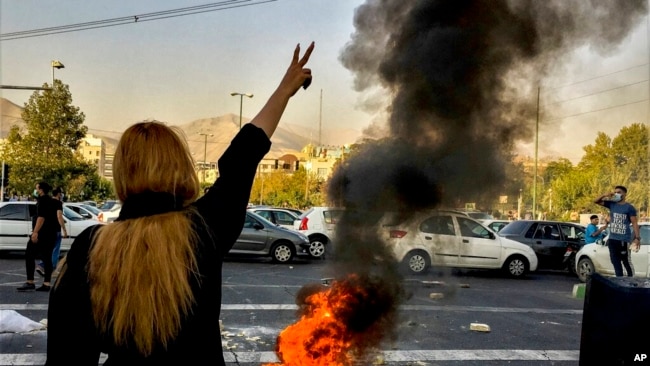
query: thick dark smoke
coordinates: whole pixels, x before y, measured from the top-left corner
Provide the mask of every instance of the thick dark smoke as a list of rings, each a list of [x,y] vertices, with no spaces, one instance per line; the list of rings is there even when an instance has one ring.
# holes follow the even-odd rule
[[[497,196],[505,178],[504,166],[516,140],[532,140],[535,123],[537,86],[544,76],[560,67],[564,59],[576,48],[588,45],[598,52],[610,52],[646,14],[646,0],[532,0],[524,1],[486,0],[369,0],[356,10],[354,21],[356,30],[340,57],[343,64],[355,74],[355,88],[374,96],[382,88],[389,96],[385,110],[375,111],[388,115],[388,137],[366,143],[336,170],[328,188],[329,204],[346,208],[346,213],[337,226],[333,273],[339,277],[351,272],[374,275],[394,284],[399,279],[391,250],[383,245],[377,228],[383,213],[389,211],[406,212],[473,201],[484,195]],[[381,299],[390,302],[400,301],[399,291],[393,291],[394,297]]]
[[[354,13],[356,31],[342,52],[341,61],[354,74],[357,91],[368,93],[368,106],[377,104],[377,90],[384,90],[389,97],[385,110],[375,111],[388,116],[388,137],[364,143],[351,157],[340,164],[328,186],[329,204],[345,208],[345,213],[337,225],[333,257],[329,258],[331,275],[336,278],[331,294],[345,293],[348,299],[334,313],[350,328],[342,335],[363,358],[384,339],[394,334],[398,306],[405,295],[392,249],[383,244],[381,226],[390,211],[400,217],[418,210],[469,202],[484,195],[497,195],[505,176],[504,167],[515,141],[532,139],[536,112],[536,92],[540,79],[561,65],[562,60],[576,48],[587,45],[600,52],[610,52],[646,14],[646,0],[521,0],[368,0]],[[324,290],[321,286],[305,286],[296,299],[304,317],[313,309],[308,296]],[[319,334],[310,341],[332,336],[334,329],[318,328]],[[332,350],[310,347],[315,358]],[[382,131],[376,124],[373,131]]]
[[[365,207],[367,203],[384,196],[394,194],[388,201],[398,201],[405,194],[392,184],[394,175],[406,166],[420,171],[419,175],[428,179],[429,190],[408,193],[429,195],[431,191],[442,192],[441,203],[469,202],[481,194],[496,195],[504,178],[503,163],[516,140],[531,140],[535,126],[536,104],[535,92],[540,80],[576,48],[587,44],[602,52],[611,51],[646,14],[646,1],[578,0],[513,1],[495,0],[473,1],[433,1],[369,0],[356,11],[354,22],[356,30],[341,56],[342,63],[355,74],[355,86],[360,91],[371,91],[380,86],[391,95],[390,104],[386,106],[390,136],[383,144],[370,148],[346,163],[346,168],[338,171],[330,186],[330,195],[335,203]],[[381,192],[365,189],[369,182]],[[425,200],[417,204],[438,204]],[[389,160],[384,159],[389,154],[394,154]]]

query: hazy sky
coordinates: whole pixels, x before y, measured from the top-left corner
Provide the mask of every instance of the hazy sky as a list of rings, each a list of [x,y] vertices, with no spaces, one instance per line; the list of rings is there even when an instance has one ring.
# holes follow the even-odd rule
[[[299,42],[305,47],[313,40],[317,44],[309,65],[313,69],[314,79],[311,87],[295,96],[285,114],[284,122],[318,128],[321,89],[323,90],[322,117],[323,128],[351,128],[363,130],[376,116],[357,107],[367,97],[353,90],[353,74],[342,66],[338,58],[343,47],[352,39],[354,11],[364,0],[280,0],[264,3],[259,0],[251,0],[249,6],[111,27],[0,42],[1,80],[2,85],[40,86],[51,81],[50,60],[60,60],[66,67],[55,71],[55,76],[69,86],[76,105],[85,113],[87,126],[95,129],[118,131],[137,121],[151,118],[175,124],[232,113],[239,114],[240,99],[228,95],[232,92],[254,93],[254,99],[243,98],[243,116],[252,118],[276,86],[290,60],[293,48]],[[648,123],[648,29],[645,20],[619,47],[604,54],[592,52],[588,45],[576,52],[571,62],[562,64],[553,78],[538,81],[531,74],[531,84],[541,84],[542,121],[539,134],[540,155],[552,154],[566,157],[575,162],[582,156],[582,147],[593,142],[599,130],[615,136],[621,127],[635,122]],[[0,33],[5,33],[123,17],[205,4],[210,1],[184,0],[95,1],[79,0],[1,0],[0,5]],[[31,92],[2,89],[2,96],[21,106],[28,100]],[[519,145],[533,156],[533,143]]]

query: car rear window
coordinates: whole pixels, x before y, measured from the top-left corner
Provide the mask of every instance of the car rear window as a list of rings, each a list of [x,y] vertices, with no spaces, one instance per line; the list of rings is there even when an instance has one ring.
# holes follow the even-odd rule
[[[343,211],[337,210],[331,210],[329,211],[324,211],[323,214],[325,223],[330,224],[335,224],[339,221]]]
[[[507,225],[502,229],[499,232],[499,234],[515,234],[519,235],[527,226],[530,222],[520,221],[513,221]]]

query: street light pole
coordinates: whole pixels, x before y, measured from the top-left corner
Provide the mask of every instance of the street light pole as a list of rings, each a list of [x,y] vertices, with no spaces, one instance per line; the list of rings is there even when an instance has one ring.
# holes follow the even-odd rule
[[[206,171],[205,167],[207,156],[207,138],[208,136],[212,137],[214,135],[212,134],[200,133],[198,134],[204,136],[204,159],[202,163],[203,176],[203,180],[201,181],[205,182],[206,178]]]
[[[54,69],[61,69],[66,67],[59,61],[57,60],[53,60],[51,61],[52,77],[52,86],[53,88],[55,79],[54,75]]]
[[[230,95],[233,96],[240,96],[240,104],[239,123],[239,128],[241,131],[242,125],[242,119],[243,101],[243,97],[245,96],[249,98],[253,98],[253,94],[249,93],[243,93],[235,92],[231,92]]]

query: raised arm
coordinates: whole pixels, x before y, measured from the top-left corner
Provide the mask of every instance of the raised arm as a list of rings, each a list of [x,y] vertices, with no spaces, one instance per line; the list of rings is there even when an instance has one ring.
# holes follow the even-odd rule
[[[272,136],[287,105],[289,100],[303,84],[306,79],[311,79],[311,70],[304,67],[307,63],[314,48],[314,43],[312,42],[301,59],[299,58],[300,50],[300,45],[297,45],[294,51],[292,60],[282,80],[277,88],[260,111],[253,119],[250,123],[262,129],[269,138]]]

